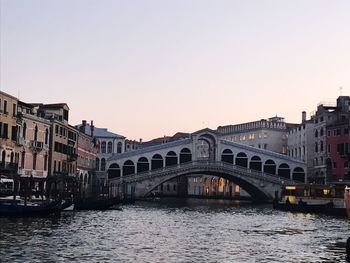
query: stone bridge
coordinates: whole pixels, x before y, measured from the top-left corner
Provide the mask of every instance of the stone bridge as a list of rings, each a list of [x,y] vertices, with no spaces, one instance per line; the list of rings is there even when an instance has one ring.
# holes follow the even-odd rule
[[[220,139],[220,137],[216,132],[209,129],[205,129],[191,134],[189,138],[128,152],[111,157],[107,162],[109,183],[113,195],[122,191],[128,194],[134,194],[136,198],[146,196],[159,185],[167,181],[181,176],[200,175],[210,175],[219,176],[234,182],[248,192],[256,200],[271,200],[276,190],[280,191],[282,184],[291,184],[296,181],[305,182],[305,163],[281,154]]]

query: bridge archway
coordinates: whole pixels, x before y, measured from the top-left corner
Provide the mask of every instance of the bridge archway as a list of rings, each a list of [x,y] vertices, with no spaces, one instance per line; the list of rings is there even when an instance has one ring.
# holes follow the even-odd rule
[[[137,173],[139,173],[149,171],[149,163],[147,158],[146,157],[142,157],[138,159],[137,166]]]
[[[285,163],[283,163],[279,166],[278,171],[278,176],[285,178],[290,179],[290,170],[291,172],[289,165]]]
[[[216,155],[217,141],[216,137],[212,134],[208,132],[207,132],[200,134],[196,142],[197,159],[202,160],[200,159],[214,160],[216,159]]]
[[[135,166],[133,162],[134,161],[128,160],[124,162],[123,169],[123,176],[125,176],[130,175],[135,173]]]
[[[276,165],[274,161],[270,159],[266,161],[264,165],[264,173],[272,174],[275,175],[276,173]]]
[[[114,163],[113,164],[112,163],[108,169],[108,179],[116,178],[120,177],[121,173],[120,166],[118,164]]]
[[[165,159],[165,166],[170,166],[177,165],[178,159],[176,153],[173,151],[171,151],[167,153]]]
[[[180,152],[180,164],[188,162],[191,162],[192,160],[192,155],[191,151],[187,148],[183,148]]]
[[[174,179],[179,177],[188,176],[192,176],[196,174],[200,175],[214,176],[218,177],[210,179],[205,176],[204,183],[204,195],[210,195],[208,194],[216,195],[218,192],[218,181],[220,177],[234,183],[247,192],[252,198],[252,199],[257,201],[272,200],[273,196],[267,193],[258,185],[256,185],[233,173],[216,172],[212,172],[204,170],[203,171],[199,171],[180,174],[174,174],[174,176],[170,176],[165,179],[161,180],[153,185],[148,190],[144,195],[145,196],[149,195],[153,191],[157,189],[159,185],[165,184],[166,182]]]
[[[253,170],[261,172],[262,170],[262,162],[260,157],[258,156],[253,156],[251,159],[249,167],[252,171]]]
[[[164,164],[163,158],[160,154],[157,154],[153,155],[153,156],[151,160],[151,170],[155,170],[158,169],[163,168]]]
[[[221,157],[221,161],[224,162],[233,164],[234,162],[234,155],[232,151],[233,150],[227,149],[225,149],[222,153]]]
[[[239,166],[247,168],[248,166],[248,159],[247,155],[243,152],[241,152],[237,154],[236,161],[236,165]]]

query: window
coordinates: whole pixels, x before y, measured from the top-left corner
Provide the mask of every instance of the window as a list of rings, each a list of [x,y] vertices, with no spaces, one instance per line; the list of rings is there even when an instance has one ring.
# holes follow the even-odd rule
[[[337,163],[335,162],[333,162],[333,168],[337,168]]]
[[[101,151],[102,153],[106,153],[106,142],[104,142],[106,141],[102,142],[101,147]]]
[[[330,137],[331,135],[331,131],[329,129],[327,132],[327,136]]]
[[[117,147],[117,153],[122,153],[122,143],[120,142],[118,142]]]
[[[2,130],[3,133],[2,138],[8,139],[8,125],[9,124],[5,123],[3,125],[3,132]]]
[[[324,129],[322,127],[320,130],[320,136],[323,136],[324,134]]]
[[[112,145],[113,146],[112,143],[113,142],[108,142],[108,153],[112,153],[112,147],[113,149]]]
[[[48,155],[45,155],[44,158],[44,171],[48,170],[47,169],[47,165]]]
[[[37,153],[34,153],[33,156],[33,170],[36,170],[37,158]]]
[[[331,145],[329,143],[327,146],[327,152],[330,153],[331,151]]]
[[[315,151],[317,154],[318,150],[318,144],[319,143],[315,142]]]
[[[4,114],[8,114],[7,109],[7,102],[8,101],[4,100]]]
[[[322,148],[324,148],[323,143],[323,141],[321,141],[320,144],[320,152],[323,152],[324,149]]]
[[[38,133],[38,128],[36,124],[34,131],[34,141],[37,141]]]
[[[99,158],[96,158],[96,171],[99,171],[100,166],[99,168],[100,165],[100,161]]]
[[[45,134],[45,144],[48,144],[48,137],[49,133],[48,129],[46,129]]]
[[[54,172],[56,172],[56,159],[54,162]]]
[[[264,149],[267,149],[267,144],[264,144]]]
[[[26,123],[23,124],[22,135],[23,139],[26,139]]]
[[[21,167],[24,168],[25,168],[25,155],[26,155],[25,151],[22,152],[21,163]]]
[[[337,134],[337,135],[341,135],[341,130],[339,129],[336,130]]]
[[[316,128],[315,133],[315,138],[319,137],[318,136],[318,130]]]
[[[17,115],[16,112],[17,107],[16,104],[13,104],[13,117],[15,117]]]

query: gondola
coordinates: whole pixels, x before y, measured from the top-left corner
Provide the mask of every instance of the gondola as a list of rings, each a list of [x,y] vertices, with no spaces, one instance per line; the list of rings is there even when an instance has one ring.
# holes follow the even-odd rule
[[[61,210],[61,200],[59,200],[41,204],[29,202],[26,203],[22,200],[7,200],[0,202],[0,216],[16,216],[20,217],[27,216],[45,216],[55,214],[59,214]]]

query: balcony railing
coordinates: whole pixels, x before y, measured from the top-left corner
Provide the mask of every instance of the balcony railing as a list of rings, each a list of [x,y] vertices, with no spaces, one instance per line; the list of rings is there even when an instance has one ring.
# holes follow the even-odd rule
[[[71,153],[66,156],[68,156],[68,160],[69,162],[73,162],[77,160],[78,158],[78,154],[74,153]]]
[[[32,140],[31,143],[31,148],[36,151],[41,151],[43,148],[43,142],[34,140]]]

